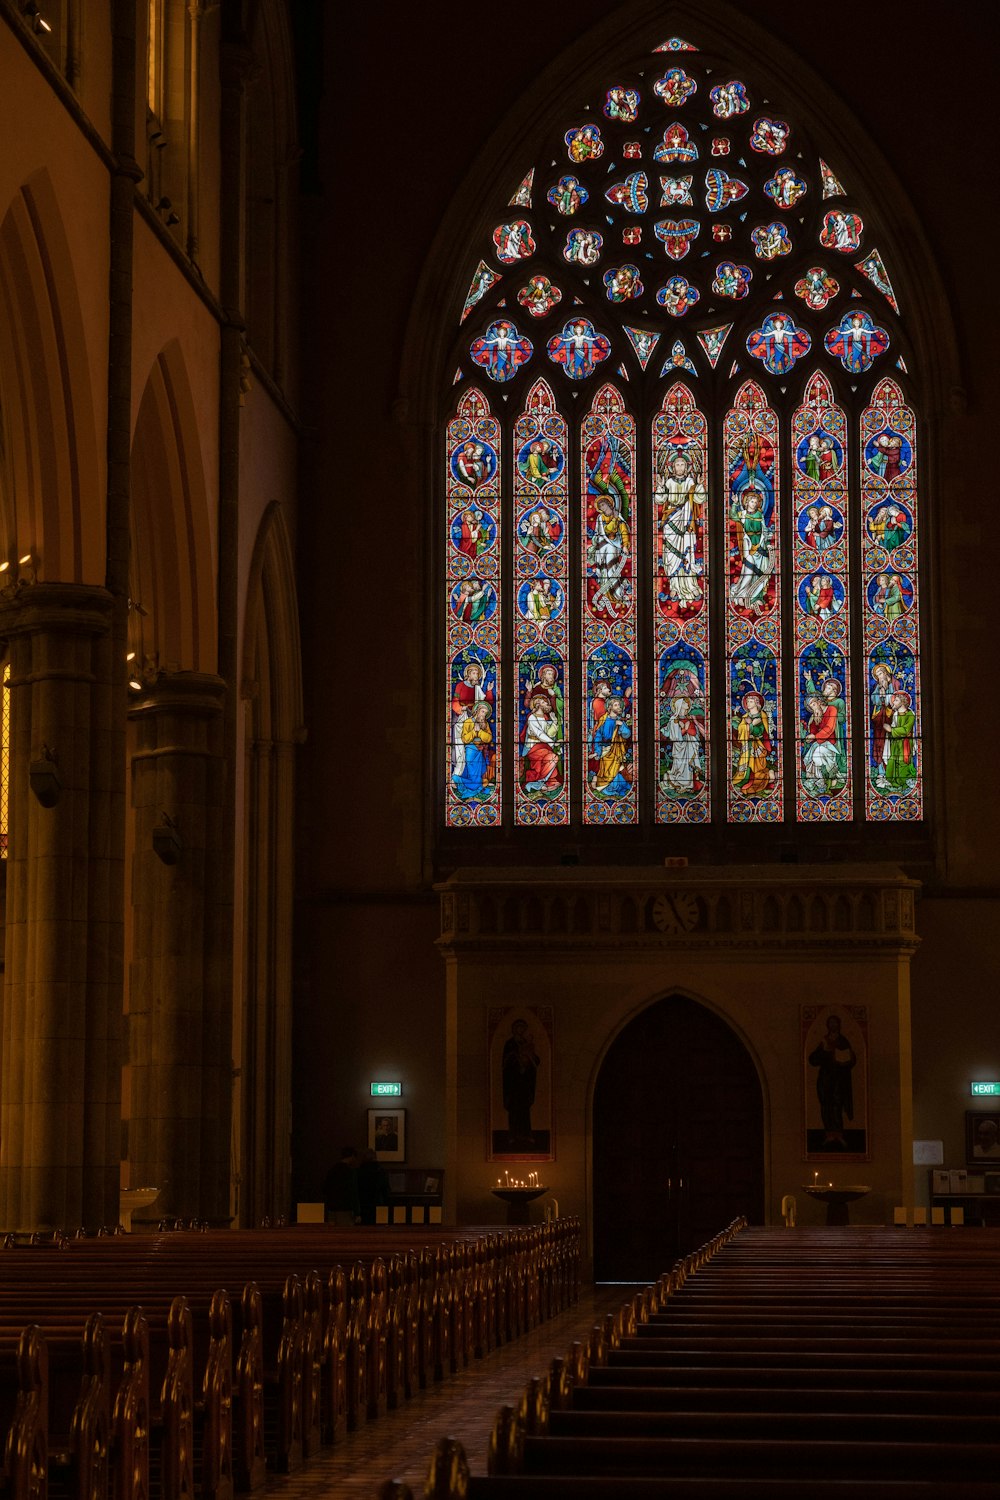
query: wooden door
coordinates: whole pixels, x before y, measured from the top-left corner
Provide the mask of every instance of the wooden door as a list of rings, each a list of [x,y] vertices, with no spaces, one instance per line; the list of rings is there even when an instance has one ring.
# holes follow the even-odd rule
[[[742,1042],[722,1019],[686,997],[674,996],[652,1004],[622,1031],[610,1048],[598,1077],[594,1098],[594,1244],[596,1280],[650,1281],[742,1212],[753,1222],[763,1222],[763,1101],[756,1069]]]

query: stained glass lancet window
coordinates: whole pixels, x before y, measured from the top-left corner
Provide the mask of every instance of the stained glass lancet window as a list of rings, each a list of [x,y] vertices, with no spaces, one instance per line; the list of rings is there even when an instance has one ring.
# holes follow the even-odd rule
[[[659,739],[657,778],[657,820],[663,822],[703,822],[710,813],[710,720],[708,591],[709,553],[707,543],[709,464],[706,420],[685,383],[671,385],[652,424],[652,461],[655,666]]]
[[[792,609],[798,702],[797,727],[797,808],[803,821],[849,821],[852,816],[850,669],[850,589],[848,565],[847,491],[849,461],[845,415],[833,399],[831,384],[821,372],[810,378],[803,402],[793,414],[792,450],[793,528]]]
[[[728,814],[733,821],[779,822],[783,815],[780,580],[781,576],[779,447],[777,417],[756,381],[743,385],[724,421],[724,442],[729,513],[726,624],[731,751]]]
[[[638,789],[635,754],[639,707],[636,685],[636,603],[634,583],[635,424],[616,388],[606,385],[600,389],[582,425],[581,454],[583,667],[587,694],[587,753],[584,783],[584,822],[626,824],[636,822]]]
[[[898,297],[878,203],[860,199],[835,148],[783,111],[772,90],[690,40],[673,37],[616,69],[596,98],[581,98],[496,189],[491,227],[469,253],[468,276],[456,301],[444,459],[445,821],[451,827],[550,827],[914,823],[925,817],[917,576],[918,396],[904,306]]]
[[[869,817],[914,821],[922,816],[919,643],[917,624],[917,464],[914,417],[895,381],[887,377],[878,384],[861,421],[863,538],[862,572],[866,695],[869,723],[866,811]]]
[[[449,645],[448,786],[448,820],[452,825],[497,824],[501,811],[501,738],[497,723],[501,678],[499,655],[501,611],[500,527],[499,523],[500,461],[499,425],[482,393],[472,388],[461,397],[456,415],[449,425],[446,484],[448,495],[448,533],[446,553],[447,632]]]
[[[562,825],[569,822],[567,717],[568,575],[567,529],[568,525],[567,423],[557,410],[551,387],[541,378],[533,385],[515,427],[514,507],[516,520],[513,579],[516,598],[515,633],[518,735],[515,816],[516,823]]]

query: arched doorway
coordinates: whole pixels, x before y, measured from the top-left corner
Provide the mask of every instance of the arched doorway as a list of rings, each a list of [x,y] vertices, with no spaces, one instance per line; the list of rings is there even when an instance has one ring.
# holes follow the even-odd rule
[[[622,1030],[604,1058],[593,1097],[595,1279],[648,1282],[739,1214],[763,1221],[764,1135],[762,1091],[754,1064],[741,1040],[723,1020],[688,997],[674,995],[652,1004]]]

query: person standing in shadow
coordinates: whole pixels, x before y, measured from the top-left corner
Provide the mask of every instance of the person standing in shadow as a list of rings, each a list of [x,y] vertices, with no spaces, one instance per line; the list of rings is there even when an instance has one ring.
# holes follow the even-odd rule
[[[389,1183],[387,1174],[384,1168],[378,1161],[375,1151],[369,1148],[362,1152],[357,1172],[357,1189],[360,1208],[360,1222],[367,1225],[376,1223],[376,1208],[388,1204]]]
[[[339,1161],[332,1166],[326,1177],[324,1184],[325,1217],[327,1222],[339,1225],[352,1225],[360,1222],[360,1206],[358,1192],[358,1155],[355,1147],[347,1146],[343,1150]]]

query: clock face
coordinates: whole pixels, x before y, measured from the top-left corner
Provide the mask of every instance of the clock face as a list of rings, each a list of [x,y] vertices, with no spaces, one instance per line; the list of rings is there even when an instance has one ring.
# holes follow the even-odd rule
[[[693,893],[680,891],[669,894],[661,893],[655,900],[652,913],[654,923],[659,930],[668,934],[678,934],[692,930],[697,923],[699,915],[699,907],[697,898]]]

